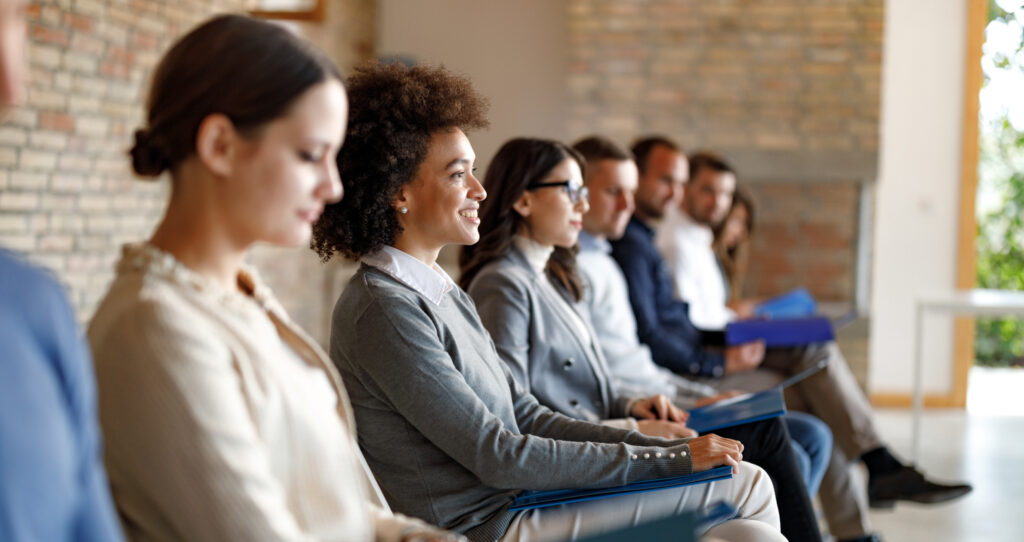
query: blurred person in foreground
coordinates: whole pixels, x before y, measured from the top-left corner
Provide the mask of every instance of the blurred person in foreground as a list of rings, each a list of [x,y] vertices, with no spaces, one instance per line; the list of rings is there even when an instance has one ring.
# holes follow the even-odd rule
[[[89,353],[75,323],[74,314],[59,284],[50,273],[38,269],[0,248],[0,427],[0,539],[6,542],[63,541],[101,542],[122,540],[101,459],[101,432],[97,421],[95,380]],[[4,113],[22,100],[26,83],[24,54],[26,34],[22,0],[0,0],[0,106]]]

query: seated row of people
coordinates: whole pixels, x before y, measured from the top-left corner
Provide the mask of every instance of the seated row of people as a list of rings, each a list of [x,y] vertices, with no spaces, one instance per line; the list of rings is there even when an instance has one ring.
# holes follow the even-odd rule
[[[849,389],[848,370],[834,345],[778,354],[769,375],[792,373],[825,355],[833,357],[829,370],[798,391],[799,405],[832,425],[845,455],[829,454],[828,430],[815,417],[795,415],[696,437],[685,425],[686,410],[744,388],[730,376],[753,371],[758,345],[718,353],[698,343],[684,305],[668,297],[643,300],[650,291],[670,296],[664,264],[656,262],[648,228],[641,245],[626,245],[651,214],[629,220],[634,183],[641,203],[650,159],[634,147],[638,162],[609,142],[580,143],[578,152],[552,140],[512,139],[494,158],[482,185],[474,174],[475,155],[465,131],[486,127],[486,102],[465,79],[438,68],[379,65],[359,69],[345,81],[325,56],[278,26],[228,14],[208,21],[179,40],[159,63],[147,103],[146,127],[136,133],[131,164],[143,178],[170,173],[172,191],[166,212],[150,240],[125,247],[113,282],[89,326],[109,487],[127,539],[145,540],[572,540],[725,501],[737,507],[737,518],[705,527],[707,540],[820,540],[807,487],[816,484],[813,464],[863,457],[874,479],[906,472],[879,443],[862,396]],[[41,319],[57,318],[65,336],[27,342],[18,369],[45,370],[58,389],[34,398],[52,407],[68,397],[62,421],[66,469],[42,487],[69,505],[46,515],[26,504],[7,506],[34,477],[8,483],[44,438],[29,439],[18,462],[4,460],[1,524],[4,539],[119,540],[104,479],[87,353],[53,346],[75,343],[68,308],[58,297]],[[308,241],[324,260],[338,255],[362,262],[333,311],[329,357],[286,314],[244,259],[253,243],[301,246]],[[705,470],[722,464],[734,467],[732,480],[525,511],[508,508],[521,490],[605,487]],[[673,169],[655,176],[671,194],[685,178],[685,160],[678,148],[658,143],[649,149]],[[462,290],[436,262],[447,245],[463,246]],[[641,346],[660,310],[672,313],[670,345]],[[3,415],[4,449],[21,424]],[[578,266],[574,250],[581,227],[589,236]],[[10,380],[30,393],[40,374]],[[45,432],[53,418],[22,419]]]
[[[871,532],[868,504],[890,508],[897,499],[928,503],[948,501],[966,494],[972,488],[963,484],[940,484],[927,480],[919,471],[898,461],[886,447],[874,423],[872,410],[834,342],[789,349],[765,349],[763,344],[755,342],[721,349],[702,344],[702,331],[691,321],[688,303],[678,300],[669,265],[654,241],[656,229],[676,206],[708,206],[687,198],[708,200],[728,210],[730,202],[710,191],[696,178],[689,184],[689,164],[678,144],[664,137],[648,137],[636,142],[629,153],[615,151],[611,142],[593,146],[605,150],[593,152],[587,182],[592,184],[592,193],[629,194],[616,203],[609,199],[610,210],[585,215],[584,228],[597,241],[580,243],[595,295],[591,299],[591,313],[604,315],[594,321],[602,344],[611,349],[607,356],[614,370],[617,361],[625,358],[612,352],[634,352],[638,338],[648,349],[653,362],[722,390],[757,390],[769,387],[828,358],[826,369],[785,390],[788,408],[811,414],[827,423],[835,439],[819,495],[831,532],[839,540],[877,540]],[[863,484],[858,463],[868,470],[868,485]],[[705,252],[712,252],[712,237],[707,234]],[[630,379],[623,368],[620,379]]]

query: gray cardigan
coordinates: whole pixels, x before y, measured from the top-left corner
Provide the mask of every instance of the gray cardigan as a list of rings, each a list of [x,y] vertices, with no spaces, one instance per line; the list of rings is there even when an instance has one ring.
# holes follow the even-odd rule
[[[483,325],[490,333],[500,357],[508,366],[517,380],[544,405],[571,417],[597,422],[604,419],[628,417],[627,406],[631,398],[616,395],[613,391],[611,376],[594,332],[586,306],[571,300],[563,292],[552,285],[546,276],[535,271],[518,247],[513,246],[505,255],[483,267],[466,290],[475,302]],[[573,310],[589,331],[588,337],[581,337],[577,326],[572,321],[568,310]]]
[[[390,504],[399,511],[466,534],[474,540],[493,540],[503,535],[514,514],[506,508],[519,490],[618,486],[635,481],[688,474],[693,470],[686,440],[670,441],[572,419],[545,408],[516,382],[499,357],[467,294],[456,287],[437,304],[380,270],[362,265],[345,289],[333,312],[330,354],[343,377],[355,413],[359,443]]]

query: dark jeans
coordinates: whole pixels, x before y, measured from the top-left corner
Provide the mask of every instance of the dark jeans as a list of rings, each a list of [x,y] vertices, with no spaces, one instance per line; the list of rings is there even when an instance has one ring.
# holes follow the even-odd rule
[[[740,441],[744,444],[743,459],[765,470],[772,480],[780,516],[782,534],[791,542],[820,542],[822,538],[818,528],[812,504],[796,457],[791,446],[790,435],[781,417],[713,431],[720,436]]]
[[[804,477],[804,481],[811,498],[817,493],[829,464],[831,458],[833,438],[831,432],[826,424],[812,415],[800,412],[791,411],[786,414],[783,419],[792,438],[792,446]]]

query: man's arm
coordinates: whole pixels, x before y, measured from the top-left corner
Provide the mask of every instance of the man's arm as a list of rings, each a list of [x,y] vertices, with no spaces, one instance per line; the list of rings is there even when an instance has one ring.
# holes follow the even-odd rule
[[[708,376],[720,376],[723,370],[724,360],[721,354],[705,350],[700,342],[700,333],[689,320],[686,314],[686,305],[672,299],[666,270],[658,268],[657,263],[623,240],[613,249],[613,257],[621,268],[627,280],[630,301],[637,323],[638,338],[650,347],[654,362],[681,374]]]

